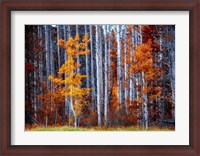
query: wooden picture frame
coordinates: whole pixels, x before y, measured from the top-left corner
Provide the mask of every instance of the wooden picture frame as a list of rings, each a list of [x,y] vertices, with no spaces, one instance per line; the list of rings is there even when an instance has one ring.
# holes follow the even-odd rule
[[[200,26],[200,9],[199,0],[169,0],[165,1],[161,0],[101,0],[102,1],[94,0],[32,0],[34,1],[28,0],[3,0],[1,3],[1,55],[0,82],[0,101],[1,110],[0,121],[0,132],[1,144],[0,142],[1,155],[55,155],[164,155],[187,155],[198,156],[200,153],[200,130],[199,125],[200,121],[199,90],[199,76],[200,71],[199,56],[199,46],[200,34],[199,30]],[[11,145],[11,78],[12,75],[11,70],[11,11],[189,11],[190,25],[189,48],[190,46],[189,54],[190,68],[190,94],[189,92],[190,98],[189,110],[190,116],[190,130],[189,135],[190,137],[188,146],[184,145],[138,145],[134,146],[128,145],[113,145],[109,146],[103,145],[100,146],[96,145],[70,145],[65,146],[61,145],[51,146],[27,145]]]

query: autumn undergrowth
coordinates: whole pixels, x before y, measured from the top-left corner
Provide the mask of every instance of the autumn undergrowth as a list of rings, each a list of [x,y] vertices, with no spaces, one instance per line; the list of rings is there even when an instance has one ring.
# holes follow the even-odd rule
[[[66,126],[55,126],[57,127],[50,126],[46,127],[38,126],[36,127],[31,127],[25,128],[25,131],[174,131],[174,128],[169,128],[153,127],[149,127],[147,130],[140,126],[135,126],[125,127],[121,126],[117,127],[112,127],[106,128],[105,126],[99,127],[99,126],[88,128],[90,127],[77,127],[77,128]]]

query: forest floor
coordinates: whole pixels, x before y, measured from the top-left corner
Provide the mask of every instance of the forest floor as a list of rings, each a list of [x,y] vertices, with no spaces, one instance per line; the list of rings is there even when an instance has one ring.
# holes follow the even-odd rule
[[[27,127],[26,126],[25,131],[172,131],[176,130],[173,128],[169,128],[155,127],[149,127],[148,130],[147,130],[140,126],[135,126],[125,127],[121,126],[117,127],[110,127],[106,128],[105,126],[99,127],[100,126],[94,127],[77,127],[77,128],[66,126],[58,126],[54,127],[52,126],[44,127],[39,126],[35,127]]]

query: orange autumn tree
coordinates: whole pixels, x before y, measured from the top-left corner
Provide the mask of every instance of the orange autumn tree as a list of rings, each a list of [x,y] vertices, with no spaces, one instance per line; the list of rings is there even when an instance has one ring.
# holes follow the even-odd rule
[[[152,85],[148,85],[148,82],[151,81],[159,79],[159,78],[163,73],[163,72],[160,68],[156,68],[153,63],[152,52],[152,45],[151,47],[152,41],[150,40],[148,40],[148,42],[144,44],[141,43],[141,44],[135,47],[135,51],[133,55],[132,56],[133,60],[134,60],[132,64],[130,65],[129,74],[135,74],[137,78],[136,79],[141,82],[139,82],[141,86],[140,92],[139,93],[139,97],[134,100],[135,101],[139,104],[141,105],[142,111],[143,113],[142,113],[144,120],[145,127],[147,130],[148,126],[148,98],[150,99],[154,99],[160,96],[162,88],[160,87],[158,87],[154,88],[150,86]],[[152,90],[156,91],[155,94],[150,94],[152,95],[148,96],[149,94]]]
[[[63,76],[59,76],[62,78],[57,78],[50,75],[49,77],[48,77],[51,82],[62,85],[61,86],[60,91],[61,95],[67,99],[69,99],[70,107],[71,110],[73,114],[74,120],[74,127],[77,127],[77,118],[80,114],[83,107],[83,106],[87,104],[88,103],[84,100],[86,95],[88,95],[91,90],[91,88],[80,88],[80,87],[82,83],[82,79],[87,77],[87,75],[80,74],[76,72],[77,68],[80,68],[81,64],[80,63],[76,61],[77,57],[88,54],[90,51],[87,47],[90,40],[88,39],[88,35],[87,32],[80,43],[80,39],[78,34],[77,33],[74,39],[70,37],[66,42],[62,39],[60,39],[58,43],[59,45],[60,46],[64,48],[67,55],[67,59],[65,63],[63,64],[59,70],[58,74]]]
[[[37,98],[38,100],[42,101],[43,104],[38,108],[40,116],[41,119],[38,120],[46,126],[55,124],[60,124],[58,119],[61,118],[58,116],[58,112],[60,104],[64,102],[64,99],[61,94],[60,86],[57,84],[53,86],[54,93],[52,90],[48,89],[45,80],[43,83],[43,95],[38,95]]]

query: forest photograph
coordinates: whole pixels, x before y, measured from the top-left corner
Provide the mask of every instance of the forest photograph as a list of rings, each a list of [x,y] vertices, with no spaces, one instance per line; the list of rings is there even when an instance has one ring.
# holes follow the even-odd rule
[[[175,131],[175,25],[138,25],[128,24],[118,25],[114,24],[90,25],[55,25],[25,25],[25,107],[25,131]]]

